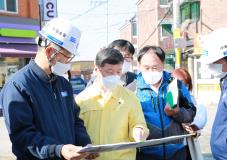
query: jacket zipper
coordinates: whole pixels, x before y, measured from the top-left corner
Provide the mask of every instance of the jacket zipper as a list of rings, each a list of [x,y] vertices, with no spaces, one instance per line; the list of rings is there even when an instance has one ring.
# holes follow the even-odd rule
[[[153,96],[151,92],[153,91],[149,91],[149,93],[151,98],[152,104],[153,109],[154,107],[154,112],[157,113],[156,107],[155,107],[154,103],[154,99],[152,98]]]
[[[52,85],[50,81],[50,83],[51,89],[53,93],[55,99],[57,99],[57,97]]]
[[[162,130],[162,138],[164,138],[164,125],[163,118],[161,112],[159,100],[159,96],[157,96],[157,104],[159,112],[161,124]],[[165,152],[166,148],[165,143],[163,143],[163,156],[164,160],[166,159],[166,150]]]

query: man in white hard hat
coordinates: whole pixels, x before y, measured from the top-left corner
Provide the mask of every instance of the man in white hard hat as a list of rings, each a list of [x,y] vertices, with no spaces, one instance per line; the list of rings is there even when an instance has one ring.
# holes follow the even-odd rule
[[[219,102],[215,120],[214,121],[211,135],[211,139],[210,141],[212,153],[215,159],[220,160],[226,160],[227,158],[227,28],[222,28],[216,30],[211,33],[205,41],[204,44],[204,54],[202,59],[202,62],[207,64],[210,71],[213,76],[220,78],[221,94],[221,96]]]
[[[72,92],[72,88],[69,82],[64,78],[61,75],[67,71],[70,67],[69,63],[76,54],[77,49],[80,37],[80,31],[69,22],[60,18],[56,18],[47,23],[41,31],[41,36],[38,41],[39,47],[38,52],[34,60],[31,60],[29,64],[24,67],[12,76],[5,85],[0,94],[0,103],[3,107],[3,114],[5,118],[5,123],[7,127],[12,144],[12,150],[18,160],[57,159],[80,159],[87,156],[87,153],[83,154],[78,153],[81,147],[91,143],[90,139],[84,126],[82,120],[78,117],[79,113],[79,108],[76,106]]]

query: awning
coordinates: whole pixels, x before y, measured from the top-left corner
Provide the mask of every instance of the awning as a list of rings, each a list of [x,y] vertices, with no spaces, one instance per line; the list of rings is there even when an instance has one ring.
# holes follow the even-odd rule
[[[35,57],[35,56],[37,52],[37,45],[29,44],[0,44],[0,57],[13,57],[28,58]]]

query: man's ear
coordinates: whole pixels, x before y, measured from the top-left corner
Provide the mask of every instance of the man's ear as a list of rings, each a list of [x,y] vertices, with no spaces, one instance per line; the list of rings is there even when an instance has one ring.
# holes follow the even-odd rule
[[[52,52],[54,51],[52,47],[51,46],[47,46],[45,49],[45,54],[46,52],[47,59],[52,60],[54,58],[55,54]]]

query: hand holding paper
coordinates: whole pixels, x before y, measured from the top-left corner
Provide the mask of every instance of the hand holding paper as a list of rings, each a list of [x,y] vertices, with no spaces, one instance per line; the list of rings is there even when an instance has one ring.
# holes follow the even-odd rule
[[[68,145],[64,145],[61,150],[61,155],[65,158],[63,159],[69,160],[74,159],[78,160],[86,157],[86,155],[87,157],[89,153],[83,152],[85,153],[79,153],[79,152],[82,148],[82,147],[71,145],[73,144],[66,144]]]
[[[173,116],[173,117],[177,115],[180,110],[179,106],[177,104],[175,108],[171,108],[169,104],[167,103],[164,109],[164,113],[165,112],[167,116]]]
[[[99,154],[97,153],[89,153],[89,155],[84,158],[87,160],[92,160],[97,158],[98,156],[99,158]],[[89,144],[85,147],[92,147],[92,144]]]
[[[168,103],[170,107],[174,109],[177,105],[178,103],[178,90],[177,79],[174,79],[169,85],[166,97],[166,103]]]
[[[136,142],[145,141],[148,136],[148,132],[147,134],[146,131],[141,127],[135,127],[133,130],[133,137]]]

